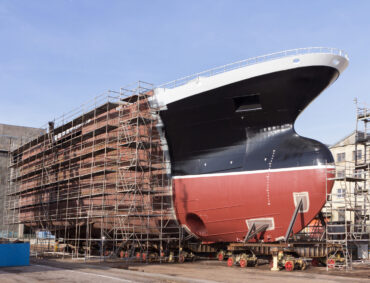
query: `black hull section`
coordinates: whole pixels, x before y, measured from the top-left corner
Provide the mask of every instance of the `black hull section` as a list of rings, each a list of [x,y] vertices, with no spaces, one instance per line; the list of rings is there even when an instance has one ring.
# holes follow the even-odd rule
[[[192,175],[223,172],[233,172],[249,170],[259,170],[318,165],[333,162],[332,155],[325,145],[313,140],[301,137],[295,133],[293,125],[301,111],[338,77],[338,71],[334,68],[323,66],[313,66],[282,71],[252,78],[196,95],[168,104],[167,109],[160,113],[165,126],[165,133],[171,158],[172,174],[176,176],[183,175]]]

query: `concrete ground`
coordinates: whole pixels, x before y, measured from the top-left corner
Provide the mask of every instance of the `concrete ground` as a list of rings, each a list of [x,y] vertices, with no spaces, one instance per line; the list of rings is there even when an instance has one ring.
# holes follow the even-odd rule
[[[21,282],[80,282],[95,283],[102,282],[106,283],[123,282],[221,282],[245,282],[253,280],[259,282],[307,282],[369,282],[370,276],[370,266],[348,273],[338,273],[347,276],[337,276],[335,272],[327,273],[325,268],[321,267],[311,267],[304,271],[298,271],[288,272],[284,271],[276,272],[271,272],[267,265],[260,266],[256,268],[227,267],[225,262],[211,261],[199,261],[191,263],[177,264],[159,264],[127,266],[123,263],[111,262],[98,264],[97,262],[82,263],[77,261],[67,260],[62,261],[57,259],[31,259],[31,266],[21,267],[12,267],[0,268],[0,283]]]

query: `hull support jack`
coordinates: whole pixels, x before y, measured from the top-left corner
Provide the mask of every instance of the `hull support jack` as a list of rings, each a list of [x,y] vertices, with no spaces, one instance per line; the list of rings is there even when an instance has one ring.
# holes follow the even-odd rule
[[[292,232],[293,227],[295,223],[298,213],[301,209],[303,206],[303,204],[302,199],[301,199],[296,207],[291,219],[289,226],[285,235],[285,242],[288,242],[289,237]]]

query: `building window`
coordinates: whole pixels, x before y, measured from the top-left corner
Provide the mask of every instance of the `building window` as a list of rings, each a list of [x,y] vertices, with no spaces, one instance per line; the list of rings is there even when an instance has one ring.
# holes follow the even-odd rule
[[[337,197],[340,198],[344,198],[346,191],[346,189],[344,188],[338,188],[337,191]]]
[[[356,178],[363,178],[364,170],[362,169],[358,170],[353,170],[353,177]]]
[[[345,152],[341,152],[343,153],[337,153],[337,162],[341,162],[345,161]]]
[[[344,178],[345,176],[344,172],[345,174],[344,170],[337,170],[336,173],[336,177],[339,178]]]
[[[362,150],[357,150],[357,156],[357,160],[361,160],[362,158]],[[356,151],[353,151],[352,154],[352,160],[355,161],[356,159],[356,155],[355,153]]]
[[[338,221],[342,222],[345,221],[345,208],[338,208]]]

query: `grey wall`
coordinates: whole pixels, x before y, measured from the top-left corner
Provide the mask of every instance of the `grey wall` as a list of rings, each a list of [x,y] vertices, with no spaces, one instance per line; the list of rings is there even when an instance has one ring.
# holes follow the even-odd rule
[[[15,226],[9,227],[4,224],[4,217],[6,214],[4,210],[5,208],[5,195],[7,188],[8,184],[9,156],[9,151],[14,149],[26,141],[33,137],[43,134],[45,131],[41,129],[28,127],[9,125],[5,124],[0,124],[0,236],[9,232],[17,232],[19,227]]]

